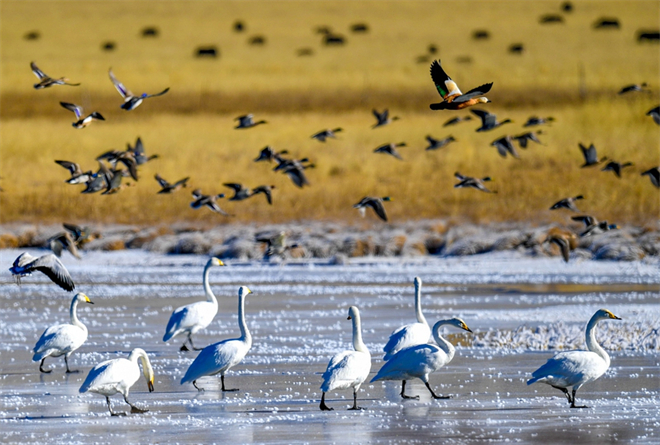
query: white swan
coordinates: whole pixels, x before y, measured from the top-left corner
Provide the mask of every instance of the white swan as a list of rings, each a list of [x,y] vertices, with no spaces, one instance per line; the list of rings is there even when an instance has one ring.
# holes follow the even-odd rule
[[[320,410],[333,410],[333,408],[328,407],[325,402],[325,393],[331,390],[353,388],[353,406],[349,410],[358,410],[363,409],[357,406],[357,392],[362,384],[367,378],[371,368],[371,357],[369,351],[363,342],[361,331],[361,321],[359,311],[357,307],[351,306],[348,312],[348,319],[352,321],[353,345],[354,351],[344,351],[337,354],[332,357],[323,375],[322,394],[320,405]]]
[[[224,381],[225,373],[234,366],[240,363],[252,346],[252,338],[247,326],[244,313],[245,297],[252,292],[245,286],[241,286],[238,292],[238,312],[239,326],[241,333],[241,337],[234,339],[229,339],[207,346],[202,350],[189,367],[185,375],[181,380],[181,384],[191,382],[199,392],[203,390],[196,385],[196,380],[201,377],[215,375],[219,373],[221,376],[222,391],[238,391],[238,389],[226,389]]]
[[[197,302],[182,306],[173,311],[168,322],[163,340],[165,342],[178,335],[185,333],[187,334],[187,339],[181,347],[180,351],[188,351],[186,343],[189,342],[193,350],[200,350],[203,348],[196,348],[193,343],[191,336],[200,330],[205,328],[210,324],[217,313],[218,309],[218,303],[209,283],[209,275],[211,267],[225,265],[222,261],[214,257],[209,260],[204,268],[203,279],[203,283],[207,301]]]
[[[127,413],[113,413],[109,397],[117,393],[122,394],[125,402],[131,407],[131,413],[144,413],[149,410],[138,408],[129,402],[128,398],[130,387],[140,378],[140,370],[138,364],[138,358],[142,363],[142,371],[148,385],[149,392],[153,391],[154,374],[148,357],[145,351],[140,348],[134,348],[127,359],[123,358],[111,359],[98,364],[91,370],[79,390],[80,394],[89,391],[94,392],[105,396],[109,410],[112,416],[121,416]]]
[[[610,365],[610,358],[606,351],[597,343],[595,336],[595,327],[600,320],[609,319],[621,320],[609,310],[599,309],[592,317],[586,326],[586,342],[588,351],[581,350],[562,352],[557,354],[538,369],[532,373],[532,379],[526,381],[528,385],[538,382],[545,383],[563,392],[567,398],[571,408],[586,408],[586,406],[575,406],[576,392],[582,385],[597,379],[605,373]],[[566,388],[572,387],[572,396]]]
[[[455,352],[454,346],[440,335],[440,328],[444,325],[451,325],[469,332],[472,332],[461,318],[453,318],[446,320],[439,320],[433,327],[433,336],[437,344],[421,344],[401,350],[385,363],[371,382],[382,380],[402,380],[402,389],[400,395],[407,399],[413,398],[418,400],[419,396],[409,396],[405,394],[406,379],[420,378],[425,384],[434,399],[450,398],[436,395],[429,384],[429,375],[447,364],[453,359]]]
[[[384,349],[385,355],[383,359],[387,361],[393,357],[399,351],[408,347],[420,344],[424,344],[428,342],[431,336],[431,330],[426,319],[422,313],[421,306],[421,289],[422,283],[419,277],[414,277],[415,293],[415,310],[417,322],[403,326],[392,332],[388,341]]]
[[[51,326],[46,329],[41,336],[33,349],[33,361],[41,361],[39,369],[44,373],[51,373],[51,369],[47,370],[43,368],[44,362],[47,357],[58,357],[64,355],[67,373],[78,372],[78,370],[70,371],[68,363],[68,357],[84,343],[88,336],[88,331],[86,326],[77,318],[77,307],[79,302],[94,304],[84,293],[77,293],[71,301],[70,310],[70,324],[63,324]]]

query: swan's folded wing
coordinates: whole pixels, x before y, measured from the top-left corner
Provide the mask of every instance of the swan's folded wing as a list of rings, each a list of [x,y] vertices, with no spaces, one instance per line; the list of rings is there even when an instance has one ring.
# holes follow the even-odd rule
[[[405,348],[428,342],[431,334],[430,329],[427,324],[419,323],[411,323],[413,324],[406,325],[394,331],[391,335],[386,345],[383,349],[385,353],[384,360],[388,360],[399,351]]]
[[[76,326],[68,324],[64,324],[49,327],[42,335],[35,346],[33,361],[39,361],[43,357],[42,353],[52,350],[67,352],[77,349],[87,338],[86,332]]]

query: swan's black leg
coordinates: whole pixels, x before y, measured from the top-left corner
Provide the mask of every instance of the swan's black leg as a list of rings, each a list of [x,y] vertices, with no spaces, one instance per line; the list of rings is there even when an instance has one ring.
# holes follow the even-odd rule
[[[45,358],[43,358],[40,364],[40,366],[39,370],[43,373],[51,373],[52,371],[52,369],[44,369],[43,367],[45,360]]]
[[[64,358],[66,366],[66,373],[78,373],[81,371],[79,370],[73,370],[73,371],[69,369],[68,360],[68,356],[66,355],[65,354]]]
[[[409,396],[405,394],[405,392],[406,380],[402,380],[402,389],[400,394],[402,398],[407,399],[419,399],[419,396]]]
[[[425,382],[425,384],[427,388],[430,392],[433,398],[436,399],[449,399],[452,397],[448,396],[440,396],[436,395],[430,386],[428,382]]]
[[[320,404],[320,409],[323,411],[330,411],[334,409],[332,408],[327,406],[325,402],[325,392],[323,392]]]
[[[202,350],[204,348],[198,348],[194,346],[191,335],[189,335],[188,338],[188,340],[193,350],[198,351]]]
[[[203,392],[204,390],[204,389],[197,386],[196,384],[196,380],[195,379],[192,383],[195,388],[200,392]]]
[[[124,416],[127,414],[125,413],[115,413],[112,409],[110,400],[108,396],[106,396],[106,400],[107,402],[108,408],[111,414],[111,416]]]
[[[230,392],[239,391],[239,389],[238,388],[230,389],[226,389],[224,381],[224,375],[221,375],[221,379],[222,391],[225,392]]]
[[[363,410],[364,408],[358,406],[357,403],[357,392],[354,387],[353,397],[354,395],[354,402],[353,406],[348,410]]]
[[[564,388],[550,385],[553,387],[563,392],[566,397],[567,397],[569,404],[573,405],[574,404],[573,399],[572,399],[570,394],[566,388]]]
[[[576,399],[576,394],[577,390],[575,389],[573,389],[572,394],[573,394],[571,408],[576,408],[580,409],[583,408],[587,408],[589,407],[585,405],[579,406],[575,405]]]
[[[130,403],[126,396],[124,396],[124,400],[130,407],[131,405],[131,413],[138,413],[136,414],[144,413],[148,412],[148,409],[143,409],[139,408],[134,405]]]

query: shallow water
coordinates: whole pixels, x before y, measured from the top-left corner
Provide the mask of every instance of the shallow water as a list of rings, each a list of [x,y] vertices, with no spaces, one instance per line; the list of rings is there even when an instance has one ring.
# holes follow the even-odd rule
[[[24,278],[21,287],[15,285],[7,271],[0,279],[0,365],[2,384],[0,403],[1,442],[100,443],[123,442],[240,443],[479,443],[487,442],[594,443],[615,442],[656,443],[660,440],[660,362],[657,329],[660,319],[660,269],[658,261],[627,263],[585,261],[565,264],[556,259],[526,259],[511,253],[459,258],[428,258],[417,260],[358,261],[333,266],[317,262],[293,264],[232,263],[211,271],[211,285],[219,300],[219,311],[213,323],[194,338],[200,347],[238,334],[235,315],[238,285],[247,285],[255,292],[246,303],[247,320],[255,345],[244,361],[226,375],[227,386],[240,388],[239,392],[221,394],[219,378],[209,377],[198,380],[205,392],[177,383],[197,353],[179,353],[180,337],[166,344],[161,341],[170,312],[180,305],[203,299],[201,279],[206,257],[157,255],[138,251],[110,253],[90,252],[81,263],[70,257],[63,258],[78,287],[97,304],[80,309],[79,316],[89,329],[89,340],[71,356],[70,365],[82,373],[65,375],[63,358],[47,359],[46,365],[54,368],[53,374],[41,375],[29,352],[46,326],[67,321],[71,295],[59,289],[40,274]],[[359,403],[366,411],[346,411],[353,401],[350,390],[329,393],[326,399],[334,412],[319,412],[321,374],[333,354],[350,347],[351,325],[346,319],[348,306],[357,305],[361,311],[365,341],[372,353],[372,375],[381,367],[381,349],[393,328],[414,321],[412,277],[421,276],[424,312],[430,322],[459,315],[474,330],[474,336],[445,328],[446,337],[459,346],[454,361],[431,377],[431,385],[451,400],[432,400],[420,380],[409,383],[407,392],[420,395],[420,401],[400,400],[400,382],[365,384],[359,394]],[[592,408],[572,411],[560,392],[542,384],[526,386],[530,373],[555,353],[547,347],[584,348],[584,325],[594,311],[604,306],[624,319],[599,324],[598,337],[613,359],[608,374],[580,389],[577,400]],[[125,355],[136,346],[148,351],[156,374],[155,392],[148,393],[144,380],[137,381],[129,399],[151,412],[111,419],[102,396],[77,392],[89,369],[101,361]],[[9,266],[20,251],[0,250],[0,263]],[[126,409],[121,397],[115,396],[112,405],[117,411]]]

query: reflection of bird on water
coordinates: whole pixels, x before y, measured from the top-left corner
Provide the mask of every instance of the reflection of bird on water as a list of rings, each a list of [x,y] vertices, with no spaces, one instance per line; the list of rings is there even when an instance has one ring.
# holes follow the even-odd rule
[[[605,373],[610,365],[610,358],[606,351],[596,342],[595,329],[599,321],[610,319],[620,320],[621,319],[606,309],[600,309],[592,317],[586,326],[586,337],[587,351],[580,350],[563,352],[557,354],[538,369],[532,373],[532,378],[527,381],[528,385],[538,382],[545,383],[563,392],[567,398],[571,408],[586,408],[586,406],[576,406],[576,392],[585,384],[597,379]],[[572,395],[567,389],[572,387]]]

